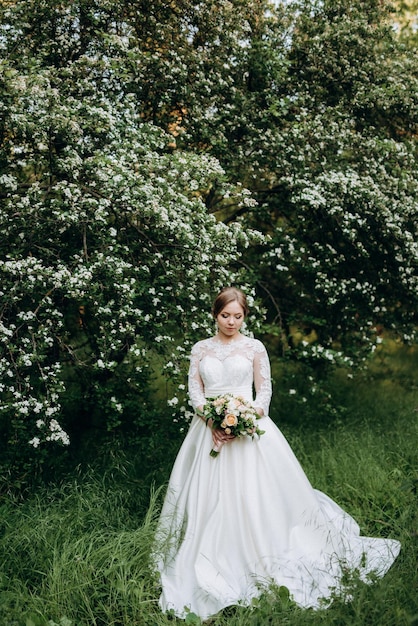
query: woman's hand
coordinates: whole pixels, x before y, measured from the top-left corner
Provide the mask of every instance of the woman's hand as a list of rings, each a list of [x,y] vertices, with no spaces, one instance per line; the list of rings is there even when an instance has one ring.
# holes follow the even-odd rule
[[[212,437],[214,445],[217,446],[222,445],[231,441],[235,438],[235,436],[231,434],[227,434],[223,429],[219,428],[216,428],[212,430]],[[210,419],[208,422],[208,426],[212,427],[213,422]]]

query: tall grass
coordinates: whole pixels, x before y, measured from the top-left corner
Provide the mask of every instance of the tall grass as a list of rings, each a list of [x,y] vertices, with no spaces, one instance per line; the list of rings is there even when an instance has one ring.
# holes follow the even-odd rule
[[[158,607],[159,586],[150,566],[150,549],[161,498],[145,484],[137,458],[118,452],[109,458],[106,471],[91,470],[56,488],[45,488],[22,503],[4,498],[0,503],[0,625],[5,626],[165,626],[185,623],[161,612]],[[213,626],[323,626],[411,626],[418,623],[416,563],[416,505],[417,391],[377,381],[371,389],[370,381],[359,379],[353,387],[346,387],[345,393],[348,412],[346,420],[308,427],[285,425],[284,431],[314,486],[328,493],[356,518],[365,534],[398,538],[402,543],[401,554],[387,575],[370,586],[354,582],[353,599],[347,604],[337,599],[328,610],[315,611],[299,609],[289,602],[283,589],[268,592],[250,607],[231,607],[208,621]],[[188,624],[200,624],[196,616],[189,614]]]

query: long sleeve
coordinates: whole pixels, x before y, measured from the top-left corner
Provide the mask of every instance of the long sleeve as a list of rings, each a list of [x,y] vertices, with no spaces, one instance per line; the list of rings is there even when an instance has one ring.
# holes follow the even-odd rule
[[[271,377],[270,364],[268,355],[264,345],[259,342],[259,347],[254,356],[253,366],[254,372],[254,383],[256,395],[254,402],[254,407],[263,409],[264,415],[268,415],[272,392]]]
[[[203,382],[199,373],[200,350],[197,344],[192,347],[188,377],[188,390],[190,401],[194,409],[199,406],[204,405],[206,401],[204,391],[204,387]]]

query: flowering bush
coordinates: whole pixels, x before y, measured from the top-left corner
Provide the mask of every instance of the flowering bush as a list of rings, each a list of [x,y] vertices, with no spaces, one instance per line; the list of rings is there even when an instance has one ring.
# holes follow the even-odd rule
[[[396,334],[400,342],[416,341],[418,201],[416,143],[418,92],[416,56],[397,42],[389,7],[380,2],[340,2],[306,2],[280,3],[260,17],[248,34],[248,40],[233,66],[234,89],[223,91],[210,118],[214,150],[230,175],[242,177],[260,202],[255,210],[243,212],[246,225],[256,225],[269,235],[269,245],[246,255],[246,264],[254,276],[268,309],[269,333],[280,338],[280,351],[317,367],[366,363],[384,332]],[[221,214],[228,219],[237,214],[236,207]]]
[[[370,355],[387,328],[405,342],[416,338],[417,282],[417,183],[416,138],[417,100],[416,57],[396,41],[387,6],[377,0],[360,1],[263,3],[256,0],[181,2],[181,6],[159,1],[151,4],[85,0],[29,3],[20,0],[0,5],[0,235],[0,421],[2,458],[21,458],[23,448],[38,453],[53,441],[66,445],[70,434],[92,424],[112,431],[129,422],[147,430],[142,414],[150,413],[153,370],[177,382],[187,363],[190,343],[213,330],[209,311],[212,294],[222,285],[234,281],[246,288],[251,298],[263,296],[274,351],[312,366],[313,371],[361,362]],[[180,392],[168,400],[180,422],[185,414]]]
[[[238,277],[233,271],[243,250],[262,236],[235,225],[227,226],[208,213],[203,199],[215,180],[225,176],[219,162],[213,157],[169,150],[170,136],[153,125],[142,121],[132,97],[126,96],[122,103],[97,90],[86,80],[82,85],[61,82],[60,72],[52,68],[18,71],[4,63],[0,67],[5,100],[1,160],[0,234],[0,368],[2,459],[24,458],[24,446],[37,450],[53,442],[68,445],[70,432],[93,422],[105,430],[114,428],[129,417],[140,427],[146,427],[143,411],[149,400],[154,355],[161,354],[165,362],[164,374],[175,377],[187,364],[188,345],[210,329],[210,303],[214,291]],[[224,184],[230,196],[239,199],[243,191]]]

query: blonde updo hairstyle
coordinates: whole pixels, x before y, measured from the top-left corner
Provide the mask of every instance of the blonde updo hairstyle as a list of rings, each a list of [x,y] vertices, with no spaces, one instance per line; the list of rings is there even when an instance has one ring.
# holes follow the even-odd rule
[[[215,299],[213,305],[212,310],[212,314],[215,320],[225,307],[231,302],[236,301],[242,308],[244,313],[244,317],[247,317],[249,310],[247,299],[245,295],[240,289],[233,287],[224,287],[219,293]]]

